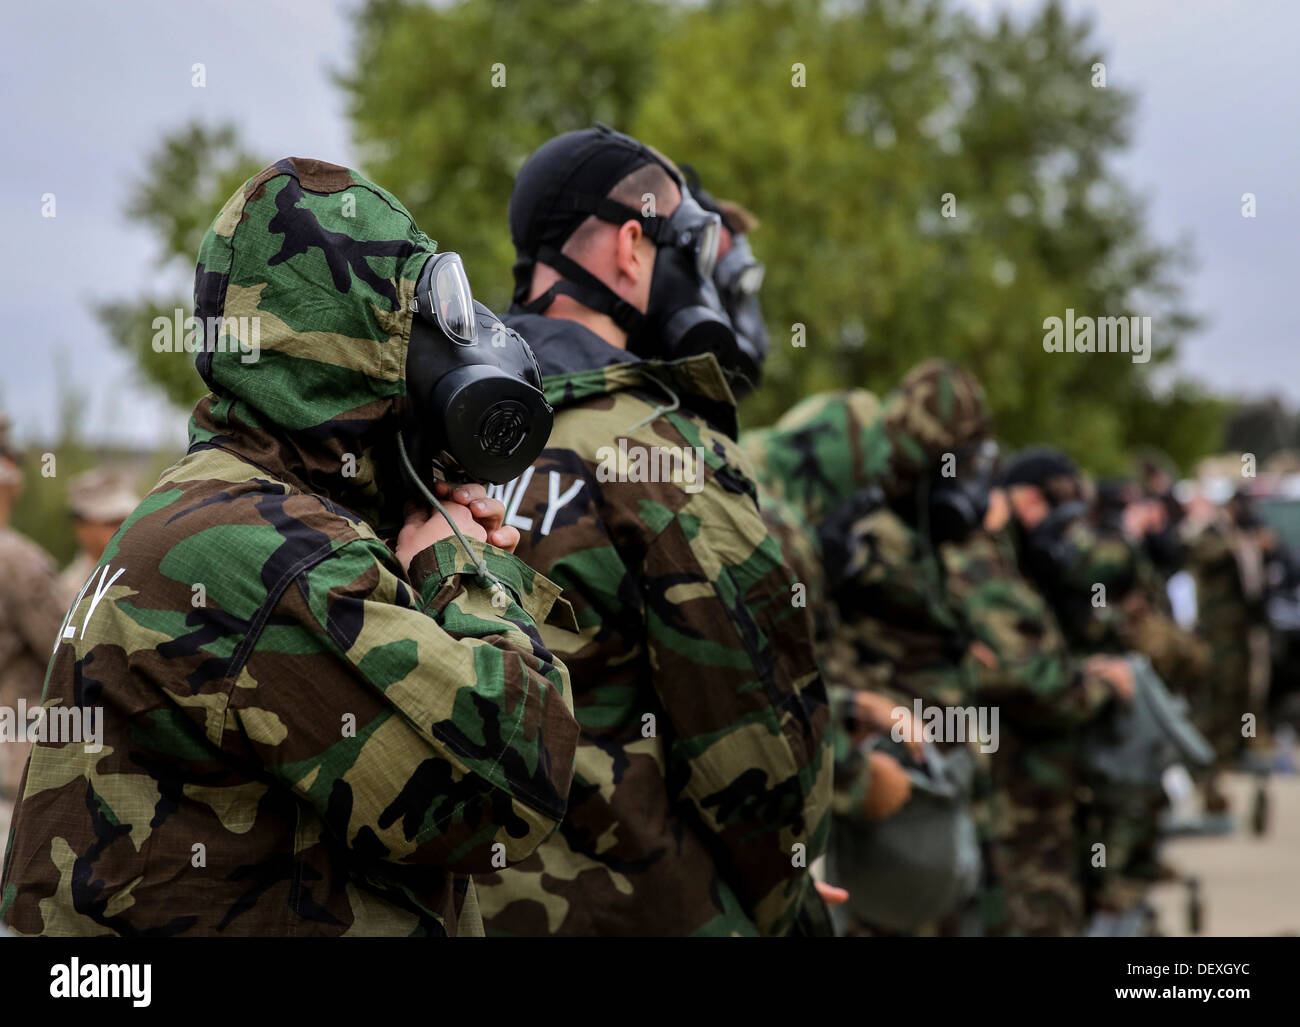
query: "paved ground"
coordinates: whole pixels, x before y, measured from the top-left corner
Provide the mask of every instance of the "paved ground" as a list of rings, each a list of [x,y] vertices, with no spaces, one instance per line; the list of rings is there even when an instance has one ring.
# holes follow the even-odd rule
[[[1231,836],[1172,840],[1164,845],[1164,859],[1184,874],[1199,877],[1203,908],[1202,936],[1300,935],[1300,775],[1273,776],[1269,782],[1270,818],[1268,834],[1258,838],[1249,832],[1249,818],[1254,792],[1254,778],[1239,774],[1225,778],[1224,791],[1230,796],[1237,829]],[[1188,933],[1186,889],[1179,885],[1163,885],[1152,892],[1162,934],[1180,937]]]

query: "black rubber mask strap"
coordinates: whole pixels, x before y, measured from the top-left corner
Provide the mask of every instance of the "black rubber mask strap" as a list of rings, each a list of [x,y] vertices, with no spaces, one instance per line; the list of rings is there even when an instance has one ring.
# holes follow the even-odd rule
[[[571,209],[593,216],[600,220],[618,227],[631,219],[642,225],[643,233],[658,245],[664,245],[659,237],[667,232],[670,219],[642,212],[613,199],[585,194],[570,194],[564,198]]]
[[[546,246],[539,250],[535,260],[546,264],[564,276],[534,300],[520,305],[523,310],[532,313],[543,313],[559,294],[569,295],[588,308],[607,315],[626,332],[632,333],[644,323],[644,315],[630,304],[620,298],[601,280],[577,263],[553,248]]]

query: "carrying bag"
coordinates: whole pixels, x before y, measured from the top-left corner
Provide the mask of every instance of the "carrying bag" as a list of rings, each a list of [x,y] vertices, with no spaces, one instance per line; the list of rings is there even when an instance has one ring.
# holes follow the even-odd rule
[[[1184,764],[1193,769],[1210,767],[1214,761],[1214,750],[1190,721],[1186,701],[1170,693],[1145,656],[1130,653],[1125,657],[1134,671],[1136,682],[1135,695],[1131,703],[1112,702],[1109,712],[1086,731],[1083,750],[1085,771],[1090,780],[1107,785],[1136,786],[1159,790],[1164,771],[1175,764]]]
[[[927,744],[919,762],[912,760],[903,747],[884,736],[870,745],[897,758],[911,777],[912,791],[909,801],[892,817],[878,821],[838,816],[833,823],[828,849],[827,880],[851,893],[846,908],[859,920],[888,931],[909,932],[954,913],[975,893],[981,870],[980,850],[971,808],[974,762],[971,752],[963,747],[941,751]],[[833,907],[833,915],[846,907]]]

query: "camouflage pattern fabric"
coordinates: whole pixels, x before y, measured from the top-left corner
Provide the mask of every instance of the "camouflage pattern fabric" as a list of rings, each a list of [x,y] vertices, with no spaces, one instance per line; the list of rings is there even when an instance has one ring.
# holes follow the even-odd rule
[[[962,542],[946,542],[934,550],[891,511],[881,508],[854,524],[855,552],[871,555],[868,562],[850,567],[852,578],[833,592],[842,625],[827,665],[827,680],[885,693],[910,708],[914,697],[928,706],[998,708],[1000,745],[995,753],[979,755],[975,812],[991,865],[981,899],[986,932],[1058,936],[1077,933],[1082,925],[1082,894],[1077,865],[1078,840],[1075,824],[1078,785],[1076,728],[1096,717],[1110,699],[1109,686],[1085,672],[1069,652],[1047,604],[1020,574],[994,539],[979,532]]]
[[[747,431],[740,442],[753,465],[759,486],[809,524],[817,525],[823,517],[844,505],[860,490],[877,481],[886,471],[890,445],[879,424],[880,401],[868,391],[857,389],[811,396],[790,409],[771,427]]]
[[[1149,657],[1157,674],[1175,693],[1187,696],[1198,694],[1211,665],[1210,648],[1204,639],[1178,625],[1174,618],[1167,590],[1167,581],[1150,559],[1139,551],[1135,551],[1137,565],[1136,586],[1124,602],[1125,617],[1120,625],[1120,650],[1141,653]]]
[[[1140,551],[1118,531],[1097,526],[1082,511],[1061,528],[1069,563],[1056,569],[1046,589],[1072,649],[1080,658],[1096,653],[1117,655],[1132,651],[1148,655],[1166,680],[1192,684],[1205,667],[1206,651],[1199,641],[1176,625],[1154,571]],[[1163,790],[1120,788],[1102,782],[1081,780],[1084,800],[1079,810],[1079,858],[1084,874],[1087,908],[1120,911],[1142,903],[1150,882],[1137,875],[1152,870],[1157,842],[1157,815],[1164,802]]]
[[[854,424],[856,434],[835,452],[832,433],[770,430],[747,434],[745,446],[769,472],[765,481],[806,483],[792,493],[815,512],[828,511],[819,521],[830,591],[839,620],[824,663],[836,704],[847,709],[854,688],[882,693],[910,708],[913,696],[937,706],[997,705],[1002,709],[1001,747],[991,762],[982,756],[976,809],[987,850],[995,850],[982,896],[986,929],[1007,933],[1065,934],[1081,927],[1082,902],[1075,859],[1073,754],[1067,737],[1074,727],[1094,717],[1109,698],[1109,689],[1070,659],[1049,608],[1018,571],[1007,542],[977,533],[965,542],[934,546],[887,505],[926,478],[944,455],[991,433],[980,385],[966,372],[939,361],[928,361],[909,373],[868,424],[859,424],[853,412],[871,408],[862,393],[834,393],[807,399],[777,424]],[[837,734],[836,809],[840,815],[857,815],[867,783],[861,762]],[[871,453],[870,462],[851,479],[821,470],[823,456],[837,468],[863,468],[860,453]],[[1007,735],[1021,732],[1029,741],[1015,749]],[[870,925],[855,925],[852,933],[874,933]],[[865,498],[871,485],[880,486],[874,502]]]
[[[885,399],[881,415],[881,428],[891,444],[888,472],[881,484],[887,496],[897,497],[914,491],[916,482],[931,471],[945,455],[967,445],[990,439],[992,426],[982,386],[972,374],[947,361],[932,358],[911,369]]]
[[[963,542],[941,546],[948,592],[982,649],[967,652],[976,678],[976,701],[1000,708],[1000,746],[991,759],[990,837],[996,889],[986,896],[986,928],[989,933],[1041,936],[1078,934],[1083,925],[1084,897],[1077,859],[1081,842],[1077,826],[1079,786],[1077,729],[1097,718],[1112,700],[1111,688],[1070,655],[1065,638],[1044,597],[1019,573],[1009,537],[978,532]]]
[[[55,566],[49,555],[36,543],[9,528],[0,528],[0,700],[0,708],[15,710],[20,699],[32,706],[39,705],[46,668],[63,618],[64,606],[59,599]],[[0,801],[12,802],[18,795],[23,772],[31,746],[28,742],[16,740],[0,742]]]
[[[115,536],[65,622],[44,691],[46,707],[102,712],[102,747],[45,742],[34,749],[3,880],[3,919],[16,933],[56,935],[433,935],[481,932],[470,874],[527,857],[563,817],[577,735],[564,668],[541,642],[538,625],[564,616],[555,586],[506,553],[476,546],[506,591],[494,595],[464,551],[445,540],[417,555],[406,574],[377,532],[401,516],[403,487],[395,471],[395,439],[416,277],[434,247],[394,197],[345,168],[287,158],[254,177],[229,200],[204,238],[195,285],[199,315],[260,317],[260,360],[226,344],[198,354],[198,367],[213,391],[194,410],[189,453],[168,470]],[[225,321],[207,339],[227,344],[253,324]]]
[[[1245,745],[1242,716],[1251,711],[1252,629],[1263,622],[1262,589],[1253,589],[1248,566],[1253,555],[1248,538],[1224,517],[1204,526],[1192,540],[1188,565],[1196,584],[1197,632],[1209,648],[1211,667],[1193,704],[1198,726],[1215,749],[1220,770],[1238,756]]]
[[[792,598],[793,604],[806,606],[809,611],[814,629],[814,638],[820,651],[833,635],[837,616],[834,606],[827,601],[826,580],[819,541],[815,533],[792,504],[778,498],[760,486],[758,493],[760,513],[770,534],[777,541],[787,564],[793,572],[796,584]]]
[[[577,610],[578,634],[543,628],[544,641],[569,667],[582,734],[568,813],[559,831],[518,867],[477,881],[488,934],[541,935],[664,935],[781,934],[791,929],[811,882],[806,866],[824,849],[832,769],[822,742],[827,714],[808,608],[793,604],[795,578],[760,515],[750,466],[729,434],[735,405],[715,358],[709,355],[673,362],[633,361],[572,321],[520,315],[508,321],[535,345],[557,421],[547,449],[529,471],[501,493],[524,537],[518,552],[561,585]]]

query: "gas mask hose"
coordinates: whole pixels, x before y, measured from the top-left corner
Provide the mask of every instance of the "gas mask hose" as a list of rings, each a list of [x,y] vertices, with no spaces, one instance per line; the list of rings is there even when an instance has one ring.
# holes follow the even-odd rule
[[[658,379],[642,370],[643,376],[652,382],[667,394],[671,400],[671,404],[667,406],[660,405],[655,407],[650,414],[625,430],[625,434],[629,434],[653,421],[662,415],[673,412],[679,409],[681,405],[680,397],[667,385]]]
[[[426,499],[443,517],[451,528],[469,558],[474,564],[479,575],[490,581],[495,589],[507,594],[503,585],[490,571],[483,560],[471,548],[468,540],[444,506],[416,473],[407,452],[402,432],[398,431],[397,436],[399,453],[406,473]]]

